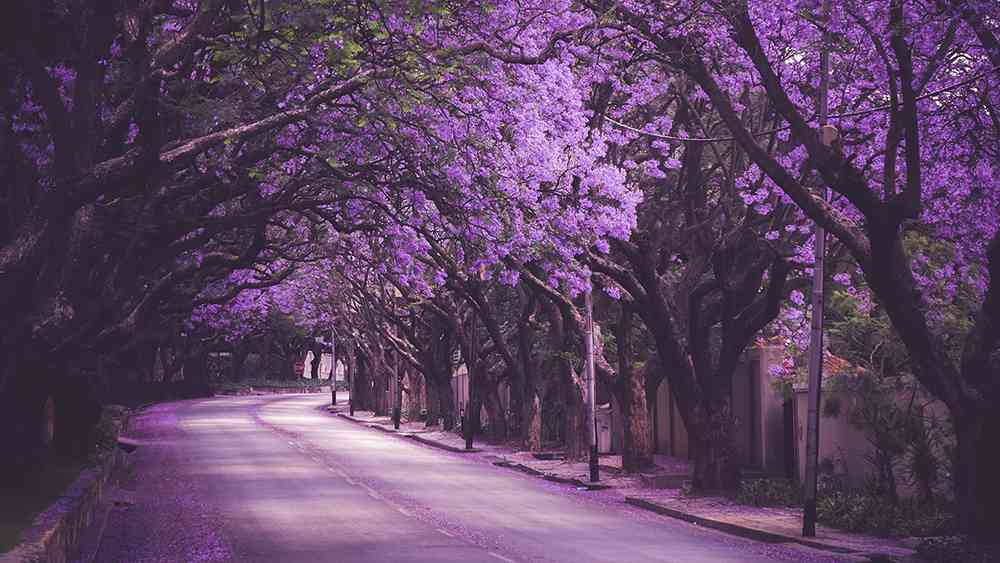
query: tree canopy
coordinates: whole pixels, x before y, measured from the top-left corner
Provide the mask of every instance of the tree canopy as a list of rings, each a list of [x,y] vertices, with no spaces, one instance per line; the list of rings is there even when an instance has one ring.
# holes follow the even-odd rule
[[[491,430],[537,450],[544,430],[562,436],[571,455],[581,453],[584,337],[582,294],[597,288],[599,393],[613,397],[630,417],[625,465],[638,468],[651,460],[646,398],[666,378],[695,445],[696,486],[730,486],[738,476],[724,444],[732,432],[732,377],[741,356],[767,337],[801,349],[806,308],[802,294],[813,268],[813,224],[830,232],[833,280],[869,317],[888,320],[915,379],[950,410],[957,438],[956,493],[967,528],[984,534],[1000,489],[987,478],[1000,468],[981,454],[1000,425],[994,406],[1000,403],[1000,92],[1000,7],[990,0],[795,1],[586,2],[574,0],[486,3],[457,0],[412,1],[48,0],[5,6],[0,65],[7,80],[1,90],[0,299],[4,306],[0,407],[28,451],[35,436],[20,420],[33,418],[50,393],[72,404],[72,388],[133,371],[136,356],[180,336],[233,347],[261,335],[280,313],[313,338],[335,332],[352,346],[351,371],[383,382],[392,354],[436,391],[436,408],[454,417],[445,392],[454,366],[463,363],[479,383],[471,400],[491,413]],[[832,145],[819,136],[821,105],[838,134]],[[555,401],[565,420],[551,430],[542,405]],[[499,385],[509,388],[512,417],[500,411]],[[820,52],[826,50],[833,70],[821,87]]]

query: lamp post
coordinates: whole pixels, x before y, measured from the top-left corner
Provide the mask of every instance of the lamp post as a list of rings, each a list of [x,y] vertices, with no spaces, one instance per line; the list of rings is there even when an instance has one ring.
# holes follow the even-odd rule
[[[589,465],[591,482],[599,482],[598,443],[597,411],[596,382],[594,360],[594,340],[592,289],[592,284],[588,278],[588,286],[584,297],[585,301],[586,317],[585,325],[586,339],[585,345],[586,357],[585,367],[588,390],[587,404],[590,452]]]
[[[469,348],[471,352],[467,367],[468,395],[467,403],[463,413],[463,434],[465,441],[465,450],[473,450],[474,430],[472,425],[473,409],[474,405],[472,399],[473,394],[478,384],[478,343],[476,331],[476,316],[474,310],[471,319],[470,336],[470,344]]]
[[[357,366],[356,364],[355,345],[353,340],[349,340],[346,351],[346,363],[348,367],[349,405],[349,414],[354,417],[355,411],[356,385],[356,373]],[[356,339],[356,331],[352,336]]]
[[[802,533],[803,537],[815,537],[816,533],[819,441],[819,415],[823,365],[823,336],[825,296],[824,290],[826,230],[818,222],[814,229],[814,264],[811,297],[811,327],[808,366],[808,402],[805,469],[803,527]],[[821,142],[829,148],[838,136],[837,129],[827,124],[830,59],[826,26],[830,13],[829,0],[823,0],[821,11],[822,36],[820,58],[820,80],[817,103]],[[827,190],[823,186],[822,193],[825,200]]]
[[[393,424],[395,430],[399,430],[401,422],[402,396],[402,373],[400,369],[400,354],[397,349],[393,354],[394,362],[394,367],[393,376],[395,383],[395,387],[393,390]],[[395,324],[396,318],[396,300],[403,296],[397,287],[392,287],[392,311],[393,321]],[[393,324],[390,328],[391,335],[395,348],[398,334],[398,328]]]
[[[401,421],[402,389],[402,374],[400,368],[400,361],[399,354],[397,351],[394,355],[394,377],[395,381],[393,419],[394,429],[399,430]]]
[[[335,339],[335,332],[332,327],[330,332],[331,344],[331,363],[330,382],[331,388],[332,406],[336,408],[337,402],[336,376],[337,368],[337,363]]]

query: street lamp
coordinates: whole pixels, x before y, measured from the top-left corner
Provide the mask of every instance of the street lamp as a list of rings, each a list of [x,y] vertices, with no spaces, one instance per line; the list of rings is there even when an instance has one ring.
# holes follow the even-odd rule
[[[331,345],[330,343],[331,351],[331,365],[330,380],[331,388],[332,406],[336,408],[337,402],[337,391],[336,386],[337,382],[336,378],[337,372],[337,363],[335,339],[335,332],[332,326],[330,331]]]
[[[802,536],[815,537],[816,533],[819,442],[819,415],[823,365],[823,337],[825,297],[824,288],[825,253],[826,232],[818,222],[814,229],[814,263],[811,298],[812,309],[808,369],[808,398],[803,523]],[[830,13],[829,0],[823,0],[821,18],[823,28],[820,58],[820,80],[817,103],[821,142],[827,147],[831,147],[838,137],[837,129],[827,124],[830,59],[826,26]],[[826,190],[824,186],[821,193],[826,200]]]
[[[585,324],[586,340],[586,360],[585,367],[588,390],[588,398],[587,402],[590,450],[589,468],[590,472],[590,482],[599,482],[598,443],[596,381],[595,373],[593,312],[592,293],[592,283],[588,277],[588,284],[585,295],[586,320]]]
[[[395,382],[394,397],[393,420],[394,429],[399,430],[401,422],[402,392],[402,374],[400,368],[400,353],[397,349],[393,355],[394,359],[394,376]],[[397,320],[395,318],[396,312],[396,299],[403,297],[398,288],[392,287],[392,294],[393,298],[392,307],[393,323]],[[391,330],[392,337],[394,341],[397,339],[398,334],[397,327],[393,324]],[[394,343],[397,347],[399,345]]]
[[[354,417],[355,411],[356,383],[355,384],[356,374],[355,372],[357,368],[356,363],[355,348],[357,336],[357,331],[352,329],[352,336],[355,340],[351,342],[347,352],[348,358],[346,358],[349,368],[349,379],[348,383],[349,387],[349,414]]]
[[[395,381],[393,419],[394,428],[399,431],[401,420],[402,384],[402,374],[400,368],[399,354],[397,351],[394,355],[395,359],[394,374]]]
[[[467,359],[467,400],[466,407],[463,412],[463,434],[465,441],[465,450],[473,450],[474,430],[472,423],[473,409],[473,404],[472,397],[478,383],[476,380],[479,376],[478,372],[478,347],[476,315],[474,310],[471,319],[469,348],[471,357]]]

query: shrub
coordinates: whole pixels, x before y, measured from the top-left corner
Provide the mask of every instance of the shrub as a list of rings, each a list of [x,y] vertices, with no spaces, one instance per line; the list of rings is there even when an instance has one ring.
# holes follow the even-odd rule
[[[95,444],[101,449],[110,449],[115,447],[119,436],[121,432],[124,419],[127,409],[120,405],[107,405],[102,408],[100,419],[93,431]]]
[[[1000,560],[1000,546],[986,546],[977,544],[965,536],[944,536],[928,538],[918,545],[916,550],[919,556],[928,561],[936,563],[983,563]]]
[[[219,381],[212,384],[213,389],[217,392],[231,392],[243,390],[251,387],[257,389],[280,388],[295,388],[310,389],[328,385],[330,380],[318,380],[312,379],[299,378],[287,380],[269,380],[265,379],[257,380],[244,380],[240,382],[224,381]],[[339,385],[338,390],[343,390]]]
[[[800,504],[800,496],[798,486],[788,479],[746,479],[741,482],[736,497],[738,503],[756,506],[794,506]]]
[[[952,516],[941,503],[922,503],[913,498],[894,503],[879,495],[846,489],[841,481],[832,476],[822,475],[818,484],[817,501],[817,518],[822,523],[848,531],[865,532],[886,536],[928,536],[949,533],[954,527]]]

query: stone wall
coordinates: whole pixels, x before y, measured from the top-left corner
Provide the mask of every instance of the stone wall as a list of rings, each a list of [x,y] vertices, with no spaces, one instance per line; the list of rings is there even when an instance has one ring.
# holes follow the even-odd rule
[[[10,551],[0,555],[0,563],[63,563],[71,559],[78,548],[83,532],[92,522],[106,487],[113,473],[126,462],[127,454],[123,449],[116,447],[104,454],[96,466],[83,470],[79,476],[56,501],[36,517],[30,528],[25,531],[20,544]],[[123,430],[127,427],[128,419],[127,414],[121,425]]]

